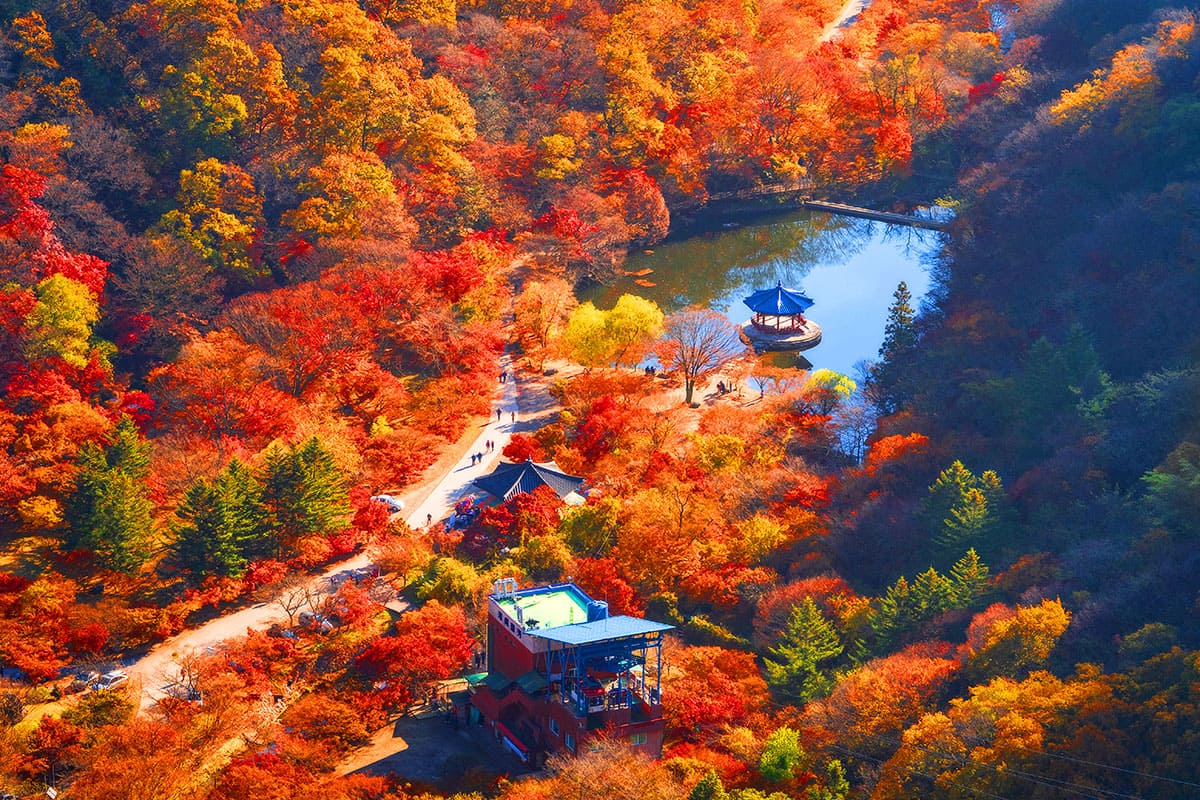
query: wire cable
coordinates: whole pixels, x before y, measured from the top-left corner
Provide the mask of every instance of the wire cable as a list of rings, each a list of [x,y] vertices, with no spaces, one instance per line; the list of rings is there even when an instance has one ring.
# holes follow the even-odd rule
[[[941,782],[972,793],[995,800],[1012,800],[1001,795],[995,794],[983,789],[973,787],[942,778]],[[839,745],[828,745],[827,749],[835,750],[857,758],[870,760],[881,765],[886,764],[883,760],[876,757],[854,751]],[[939,782],[939,778],[908,767],[899,767],[904,771],[917,776],[926,778],[935,783]]]
[[[1003,769],[979,760],[921,746],[889,737],[872,734],[863,734],[869,737],[903,747],[906,746],[928,754],[964,765],[975,765],[1000,774],[1027,781],[1044,787],[1061,790],[1071,794],[1095,800],[1104,800],[1105,797],[1120,798],[1124,800],[1145,800],[1142,797],[1085,785],[1052,777],[1038,773],[1007,767]]]
[[[1051,758],[1064,760],[1132,775],[1194,788],[1200,788],[1200,783],[1163,776],[1132,769],[1124,768],[1065,755],[1013,745],[1014,748]],[[987,744],[986,741],[976,738],[963,736],[963,739],[979,744]]]

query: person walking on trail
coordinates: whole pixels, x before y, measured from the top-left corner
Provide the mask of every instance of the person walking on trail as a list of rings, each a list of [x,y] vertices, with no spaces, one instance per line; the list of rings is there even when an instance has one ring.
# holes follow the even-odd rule
[[[427,517],[426,526],[429,527],[432,525],[432,515],[431,513],[427,513]]]
[[[515,424],[515,411],[511,412],[510,413],[510,421]]]
[[[501,418],[501,409],[497,408],[499,409],[496,410],[497,422],[500,422]]]

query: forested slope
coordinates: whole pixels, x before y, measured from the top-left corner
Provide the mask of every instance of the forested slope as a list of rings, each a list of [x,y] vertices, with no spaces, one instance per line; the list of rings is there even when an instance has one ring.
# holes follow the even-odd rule
[[[100,2],[0,2],[0,537],[0,660],[18,675],[0,695],[0,780],[29,795],[54,782],[75,797],[419,797],[463,791],[510,798],[603,797],[1190,797],[1197,791],[1200,471],[1196,242],[1199,37],[1193,12],[1156,2],[876,0],[838,38],[817,41],[839,2],[685,3]],[[673,211],[715,193],[803,177],[840,191],[943,193],[958,211],[926,308],[914,318],[899,291],[886,343],[854,394],[848,378],[745,368],[733,377],[763,386],[761,402],[662,408],[659,379],[628,369],[662,329],[662,314],[642,300],[581,312],[566,292],[575,280],[611,277],[626,250],[664,237]],[[669,736],[664,760],[648,764],[615,742],[513,784],[482,768],[435,788],[364,776],[335,777],[339,761],[441,678],[466,669],[491,580],[554,581],[570,576],[614,608],[675,624],[663,696]],[[367,496],[408,485],[490,404],[510,299],[527,364],[566,354],[593,368],[555,387],[559,419],[509,447],[509,458],[553,459],[597,488],[587,505],[564,511],[553,494],[531,493],[485,511],[466,531],[409,532]],[[286,593],[290,576],[366,545],[417,609],[391,625],[365,589],[347,583],[324,607],[342,623],[334,630],[257,634],[182,664],[204,704],[179,699],[144,717],[121,691],[57,701],[64,669],[128,656],[224,605]],[[862,462],[844,443],[879,413]]]

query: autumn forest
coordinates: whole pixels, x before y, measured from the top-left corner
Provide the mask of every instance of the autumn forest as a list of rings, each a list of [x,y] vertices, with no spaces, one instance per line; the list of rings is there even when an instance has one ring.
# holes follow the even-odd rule
[[[1184,799],[1200,795],[1200,39],[1194,7],[1146,0],[509,0],[0,0],[0,795],[21,797],[217,800],[546,800],[577,797],[712,800]],[[606,309],[576,299],[576,289],[624,277],[627,253],[650,249],[711,208],[752,220],[798,192],[888,210],[935,199],[948,217],[922,299],[897,286],[880,349],[852,375],[767,366],[743,351],[722,317],[702,307],[670,312],[633,293]],[[540,769],[465,755],[436,780],[351,767],[387,727],[431,709],[439,682],[477,672],[493,582],[513,576],[527,586],[571,580],[613,610],[674,626],[663,647],[661,759],[602,735],[577,754],[553,754]],[[546,487],[487,506],[469,519],[402,520],[378,495],[423,499],[497,412],[497,374],[510,373],[549,410],[502,442],[504,460],[546,462],[587,480],[586,501],[568,507]],[[173,654],[174,689],[150,702],[134,667],[171,637],[252,607],[275,608],[284,622],[242,628],[220,646]],[[317,592],[316,575],[354,557],[372,573]]]

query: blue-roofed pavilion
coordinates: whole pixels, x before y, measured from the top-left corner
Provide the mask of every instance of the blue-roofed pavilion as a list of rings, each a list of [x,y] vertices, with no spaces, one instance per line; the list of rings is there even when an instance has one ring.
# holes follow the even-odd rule
[[[815,302],[801,291],[783,287],[780,282],[774,288],[758,290],[745,299],[745,303],[754,313],[752,318],[739,326],[741,337],[758,350],[784,350],[801,351],[816,346],[821,340],[822,333],[819,325],[803,316]]]
[[[775,288],[757,290],[743,301],[755,313],[751,323],[762,329],[772,331],[788,331],[803,330],[806,321],[803,315],[815,302],[800,291],[783,287],[779,282]]]

